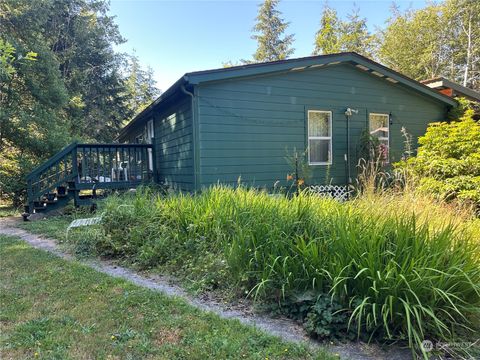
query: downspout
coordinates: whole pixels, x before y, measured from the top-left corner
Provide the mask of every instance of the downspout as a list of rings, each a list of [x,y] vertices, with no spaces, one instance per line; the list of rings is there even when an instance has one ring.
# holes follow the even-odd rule
[[[350,188],[351,181],[350,160],[350,128],[349,124],[351,119],[351,114],[346,114],[346,140],[347,148],[345,161],[346,165],[346,170],[345,175],[346,179],[345,180],[347,188]]]
[[[352,177],[350,173],[350,123],[351,115],[348,115],[346,116],[347,120],[347,173],[345,174],[347,178],[347,186],[350,186],[350,184],[352,181]]]
[[[199,162],[197,157],[198,153],[197,147],[198,143],[197,126],[197,120],[195,108],[195,97],[194,93],[187,90],[183,84],[179,87],[183,93],[191,97],[191,105],[192,127],[192,140],[193,166],[194,172],[193,176],[194,186],[194,190],[197,192],[198,188]]]
[[[353,114],[358,114],[358,110],[349,108],[347,108],[345,112],[346,120],[346,140],[347,148],[345,161],[346,163],[346,184],[348,188],[349,189],[352,182],[351,175],[350,151],[350,122]]]

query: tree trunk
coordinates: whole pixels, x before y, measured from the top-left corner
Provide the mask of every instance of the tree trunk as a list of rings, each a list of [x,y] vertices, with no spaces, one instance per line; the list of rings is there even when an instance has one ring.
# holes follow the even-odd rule
[[[472,19],[472,14],[470,14],[468,20],[468,29],[469,30],[465,31],[467,36],[467,53],[466,62],[463,81],[463,86],[467,87],[468,81],[468,76],[470,65],[472,54],[472,31],[471,27]]]

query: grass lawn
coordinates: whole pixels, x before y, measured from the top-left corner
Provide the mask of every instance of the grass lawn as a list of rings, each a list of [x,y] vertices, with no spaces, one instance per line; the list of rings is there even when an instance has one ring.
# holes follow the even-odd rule
[[[315,353],[302,346],[283,342],[274,337],[268,336],[254,328],[245,326],[234,320],[226,320],[193,308],[180,299],[169,298],[159,293],[133,285],[123,280],[113,278],[74,262],[68,262],[11,237],[0,236],[0,267],[1,279],[0,302],[0,358],[5,359],[35,358],[52,359],[153,359],[208,359],[242,358],[259,359],[332,359],[338,358],[322,351]]]
[[[17,226],[21,228],[36,234],[47,236],[62,242],[66,239],[66,231],[69,225],[75,218],[79,218],[83,217],[87,218],[95,215],[74,216],[68,215],[63,216],[56,216],[38,220],[25,222],[19,222]]]

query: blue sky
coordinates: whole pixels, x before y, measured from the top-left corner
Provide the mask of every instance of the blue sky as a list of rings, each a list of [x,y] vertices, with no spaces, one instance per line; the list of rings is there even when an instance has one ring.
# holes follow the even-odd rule
[[[222,67],[222,62],[236,61],[242,58],[249,59],[256,49],[256,43],[250,37],[260,1],[248,0],[232,0],[214,1],[198,0],[194,1],[136,0],[111,0],[110,14],[115,16],[122,35],[128,40],[116,50],[132,53],[133,49],[143,65],[149,65],[154,69],[158,87],[164,91],[186,72]],[[324,1],[282,0],[279,7],[285,19],[291,23],[287,32],[295,34],[295,52],[293,57],[310,56],[313,49],[314,35],[318,28]],[[355,4],[360,8],[360,14],[368,19],[368,26],[372,31],[377,27],[382,27],[385,21],[390,15],[391,0],[356,0]],[[354,0],[329,0],[327,4],[337,10],[340,17],[344,17],[353,9]],[[425,7],[426,1],[422,0],[407,1],[396,0],[401,9]]]

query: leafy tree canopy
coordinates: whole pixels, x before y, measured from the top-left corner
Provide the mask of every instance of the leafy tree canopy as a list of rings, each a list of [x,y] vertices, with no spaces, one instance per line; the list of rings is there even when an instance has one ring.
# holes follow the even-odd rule
[[[98,142],[111,142],[123,124],[158,94],[151,70],[143,70],[138,63],[138,59],[114,52],[113,46],[124,42],[112,17],[107,15],[108,3],[102,0],[3,0],[0,4],[0,154],[3,160],[0,166],[4,181],[0,180],[0,196],[9,194],[18,198],[19,192],[24,187],[23,180],[25,174],[32,166],[50,156],[74,139]],[[20,174],[14,182],[4,177],[15,173]],[[12,157],[6,154],[17,154]]]
[[[379,33],[379,49],[378,56],[381,62],[390,67],[415,79],[420,80],[440,76],[444,76],[452,80],[474,89],[480,89],[480,0],[447,0],[438,4],[432,4],[422,9],[416,10],[409,10],[403,13],[394,7],[392,16],[387,22],[386,28]]]

